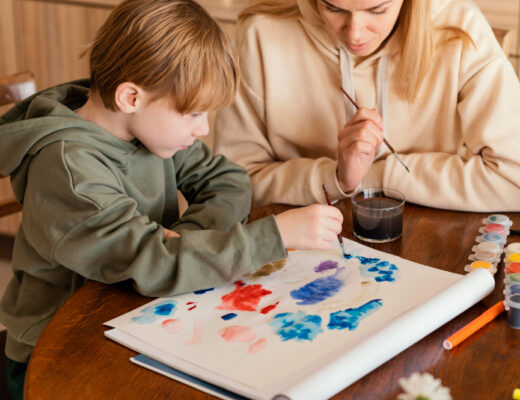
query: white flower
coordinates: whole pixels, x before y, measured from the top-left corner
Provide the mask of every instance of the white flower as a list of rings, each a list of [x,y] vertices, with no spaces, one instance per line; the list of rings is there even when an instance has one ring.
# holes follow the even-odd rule
[[[405,392],[398,395],[397,400],[452,400],[450,393],[449,388],[443,387],[440,379],[436,379],[431,375],[427,373],[421,374],[415,372],[408,378],[402,378],[399,380],[399,384]]]

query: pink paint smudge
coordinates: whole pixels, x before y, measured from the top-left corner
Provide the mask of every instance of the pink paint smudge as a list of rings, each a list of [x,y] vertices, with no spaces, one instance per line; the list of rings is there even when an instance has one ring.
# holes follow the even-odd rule
[[[239,342],[243,343],[252,341],[256,339],[256,336],[249,327],[236,325],[233,325],[219,330],[219,333],[223,339],[227,342]]]
[[[267,344],[267,340],[263,338],[261,338],[254,343],[250,345],[248,350],[247,353],[248,354],[254,354],[258,353],[263,350],[266,346]]]
[[[238,281],[234,283],[235,285],[235,290],[221,297],[223,303],[215,308],[220,309],[231,310],[250,311],[255,311],[261,298],[272,293],[271,291],[263,288],[261,284],[245,285],[243,281]]]
[[[174,334],[180,332],[182,329],[182,322],[178,319],[167,319],[161,323],[161,326],[169,333]]]
[[[186,345],[191,346],[195,345],[199,343],[200,343],[202,335],[202,326],[200,321],[196,320],[194,322],[193,329],[193,333],[194,331],[193,337],[186,341]]]
[[[276,308],[279,303],[279,301],[275,303],[267,306],[261,309],[259,313],[266,314],[271,311],[275,308]]]

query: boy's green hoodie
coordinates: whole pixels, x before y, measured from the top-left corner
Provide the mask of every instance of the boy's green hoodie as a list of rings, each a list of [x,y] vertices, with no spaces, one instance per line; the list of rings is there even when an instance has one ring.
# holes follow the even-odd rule
[[[88,279],[109,283],[131,280],[137,291],[146,296],[166,296],[224,284],[267,263],[287,256],[273,216],[245,225],[251,202],[251,187],[245,170],[221,156],[214,156],[201,141],[167,159],[159,159],[139,143],[120,140],[102,128],[77,116],[75,111],[86,102],[89,89],[89,80],[80,80],[45,90],[20,103],[0,118],[0,174],[11,176],[11,181],[16,197],[23,205],[22,223],[16,237],[12,260],[14,275],[0,304],[0,322],[8,327],[6,355],[15,361],[26,362],[42,330],[59,307]],[[185,214],[179,219],[177,189],[184,194],[190,205]],[[180,238],[165,239],[163,226],[181,233]]]

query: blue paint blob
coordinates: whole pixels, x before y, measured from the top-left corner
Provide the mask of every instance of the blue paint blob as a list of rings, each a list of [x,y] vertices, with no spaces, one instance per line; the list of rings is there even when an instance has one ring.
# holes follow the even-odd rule
[[[327,328],[331,330],[333,329],[344,330],[342,329],[355,330],[359,325],[360,321],[375,311],[381,308],[383,304],[381,299],[375,299],[377,300],[372,300],[357,308],[350,308],[331,313]]]
[[[205,289],[194,291],[193,293],[197,295],[200,295],[210,291],[212,291],[215,289],[213,288],[207,288],[209,289]]]
[[[224,320],[229,320],[234,318],[238,315],[235,313],[230,313],[226,314],[220,317]]]
[[[296,300],[300,300],[296,305],[313,305],[333,296],[339,291],[344,284],[343,282],[335,277],[339,271],[343,269],[341,267],[335,275],[317,279],[301,287],[290,292],[291,297]]]
[[[378,258],[372,258],[360,256],[356,256],[356,258],[360,261],[362,265],[372,264],[380,261],[380,259]]]
[[[331,260],[326,260],[322,262],[319,265],[314,268],[315,272],[320,273],[318,272],[323,272],[332,269],[337,268],[338,264],[338,262]]]
[[[294,340],[301,341],[306,340],[311,341],[319,334],[323,332],[321,326],[322,318],[318,315],[308,315],[301,311],[294,313],[289,312],[276,314],[269,323],[275,333],[279,335],[282,341]]]
[[[387,261],[382,261],[377,258],[368,258],[357,256],[363,266],[360,268],[360,272],[363,277],[367,279],[373,278],[377,282],[394,282],[398,277],[398,269],[395,265]]]
[[[142,315],[132,317],[132,322],[143,324],[150,324],[154,322],[162,317],[167,316],[173,316],[176,310],[176,306],[177,302],[174,300],[166,300],[162,302],[145,308],[141,310]]]
[[[352,256],[354,255],[350,254],[344,253],[343,255],[346,260],[348,260],[354,257]]]

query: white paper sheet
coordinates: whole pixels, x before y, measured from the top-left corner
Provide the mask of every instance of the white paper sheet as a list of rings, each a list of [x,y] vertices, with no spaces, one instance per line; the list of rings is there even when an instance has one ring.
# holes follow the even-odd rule
[[[478,270],[464,277],[418,264],[384,253],[345,239],[345,246],[352,259],[344,260],[338,247],[329,251],[292,251],[285,267],[264,277],[245,277],[242,282],[224,286],[201,294],[190,293],[166,299],[159,299],[106,323],[118,330],[109,336],[119,342],[177,369],[244,396],[267,400],[280,393],[292,399],[313,399],[327,398],[366,374],[469,307],[492,291],[495,282],[490,272]],[[247,311],[232,308],[238,304],[225,299],[240,292],[260,294]],[[154,314],[162,302],[166,311],[161,315]],[[230,319],[222,319],[226,314],[236,314]]]

